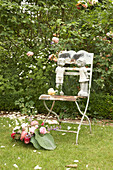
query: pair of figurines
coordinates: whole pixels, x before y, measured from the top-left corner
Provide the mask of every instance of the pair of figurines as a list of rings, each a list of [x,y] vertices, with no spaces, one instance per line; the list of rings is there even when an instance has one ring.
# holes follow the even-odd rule
[[[89,81],[88,77],[88,73],[86,67],[85,68],[86,63],[83,57],[80,57],[76,62],[79,68],[79,72],[80,76],[79,80],[80,84],[80,91],[78,92],[78,96],[87,97],[88,95],[88,81]],[[65,59],[63,58],[59,58],[57,62],[58,65],[56,69],[56,89],[59,89],[55,91],[58,92],[58,90],[60,95],[64,95],[64,91],[63,93],[62,88],[64,77],[65,69],[64,64],[65,66]]]

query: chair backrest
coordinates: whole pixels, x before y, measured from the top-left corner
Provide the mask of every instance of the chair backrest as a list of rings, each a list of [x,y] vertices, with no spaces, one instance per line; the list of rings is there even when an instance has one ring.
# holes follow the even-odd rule
[[[89,90],[91,87],[92,74],[93,66],[93,58],[94,54],[93,53],[89,53],[83,50],[81,50],[77,52],[70,50],[72,51],[63,51],[59,53],[59,55],[58,60],[62,60],[63,58],[64,63],[65,63],[63,67],[65,68],[64,76],[65,75],[82,76],[82,71],[80,71],[80,67],[78,67],[78,61],[84,61],[84,68],[86,73],[87,71],[88,79],[86,81],[88,80]],[[83,82],[81,81],[80,81],[78,82]]]

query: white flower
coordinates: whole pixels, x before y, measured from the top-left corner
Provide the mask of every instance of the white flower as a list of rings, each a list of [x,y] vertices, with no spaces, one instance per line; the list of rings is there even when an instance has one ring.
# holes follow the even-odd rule
[[[92,0],[92,4],[94,4],[98,3],[98,0]]]
[[[31,126],[33,127],[29,128],[29,130],[31,133],[35,133],[34,132],[36,128],[37,127]]]
[[[18,118],[19,120],[20,121],[21,121],[26,118],[24,117],[26,116],[23,116]]]
[[[16,119],[16,124],[18,127],[19,123]]]
[[[23,129],[24,128],[29,125],[27,124],[29,123],[24,123],[21,125]]]
[[[24,70],[21,71],[23,72],[20,72],[19,76],[23,74]]]
[[[29,74],[32,73],[32,69],[31,71],[30,69]]]
[[[13,130],[15,131],[16,130],[20,130],[20,126],[16,126]]]
[[[43,70],[46,69],[46,66],[43,66]]]

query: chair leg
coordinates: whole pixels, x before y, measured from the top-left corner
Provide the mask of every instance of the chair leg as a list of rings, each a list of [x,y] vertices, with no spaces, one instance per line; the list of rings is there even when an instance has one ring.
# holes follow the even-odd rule
[[[44,121],[45,122],[49,116],[51,112],[52,113],[57,117],[57,118],[60,124],[60,120],[58,115],[56,115],[58,114],[53,111],[52,110],[54,106],[55,102],[54,100],[50,109],[48,108],[45,101],[44,100],[44,105],[48,112],[48,113]]]
[[[88,122],[89,122],[90,132],[91,134],[91,124],[90,120],[86,114],[87,109],[87,105],[84,112],[84,113],[81,111],[79,106],[76,100],[75,102],[79,111],[83,116],[87,118]],[[81,120],[82,120],[82,119],[81,118]]]
[[[88,102],[87,100],[87,103],[84,113],[81,111],[79,106],[76,100],[75,102],[79,111],[82,115],[82,117],[80,123],[78,127],[78,129],[76,137],[76,144],[78,144],[78,138],[79,132],[81,128],[82,123],[84,119],[84,117],[86,117],[89,123],[90,131],[91,134],[91,124],[90,120],[86,114],[87,109],[88,105],[89,100]]]

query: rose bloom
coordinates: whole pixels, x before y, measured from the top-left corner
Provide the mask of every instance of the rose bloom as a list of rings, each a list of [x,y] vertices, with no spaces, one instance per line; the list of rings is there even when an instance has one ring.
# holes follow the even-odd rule
[[[58,43],[59,42],[59,38],[55,37],[53,37],[52,40],[54,43]]]
[[[22,131],[20,139],[22,141],[25,137],[27,134],[27,132],[26,131]]]
[[[30,143],[30,138],[27,134],[24,139],[24,143],[26,144]]]
[[[37,128],[33,126],[34,127],[29,128],[29,131],[32,133],[34,133],[35,129],[37,129]]]
[[[52,55],[49,55],[49,59],[52,60],[53,60],[54,54],[50,54]]]
[[[27,53],[28,56],[33,56],[34,53],[30,51],[28,52]]]
[[[41,127],[39,131],[40,131],[41,134],[46,134],[47,132],[46,128],[45,127]]]
[[[40,124],[38,122],[38,121],[35,120],[31,122],[31,124],[32,126]]]
[[[54,56],[53,61],[57,62],[57,58],[55,57]]]
[[[11,136],[14,140],[16,133],[12,133]]]

